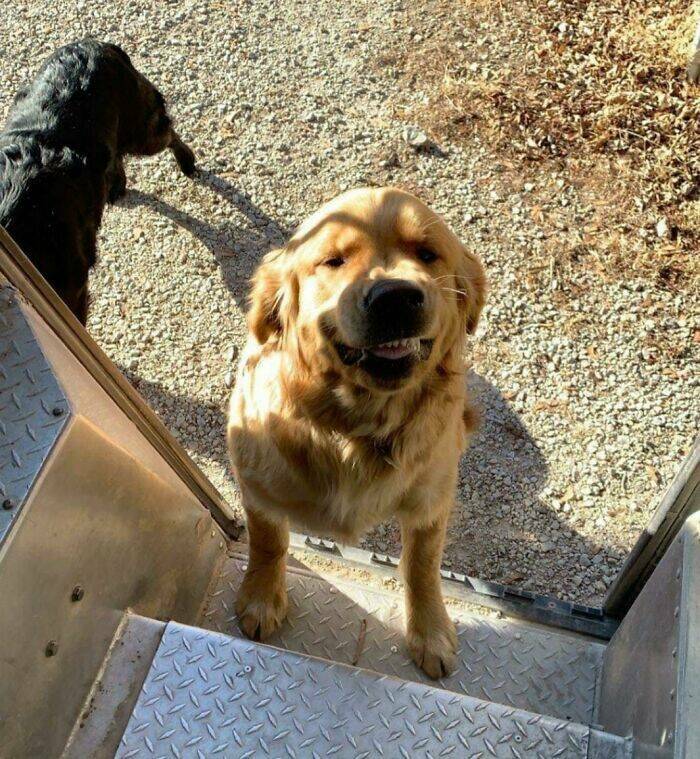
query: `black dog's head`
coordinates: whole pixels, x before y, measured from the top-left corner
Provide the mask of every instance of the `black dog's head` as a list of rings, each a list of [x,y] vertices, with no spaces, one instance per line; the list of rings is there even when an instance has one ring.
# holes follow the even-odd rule
[[[95,129],[92,130],[96,137],[103,140],[113,156],[120,157],[125,154],[140,155],[154,155],[170,147],[184,173],[192,175],[195,165],[194,154],[181,140],[173,128],[164,98],[150,80],[135,68],[126,52],[114,44],[87,38],[61,49],[54,58],[81,58],[83,64],[79,67],[72,67],[75,71],[74,80],[88,72],[85,94],[89,96]],[[110,135],[115,144],[110,144]]]
[[[153,155],[167,148],[170,144],[172,133],[172,125],[163,96],[153,84],[134,67],[128,55],[119,46],[109,43],[101,43],[101,52],[102,64],[110,78],[110,90],[118,107],[119,139],[118,152],[140,155]]]
[[[164,98],[158,89],[142,74],[133,65],[128,55],[119,47],[110,43],[103,43],[104,55],[111,60],[112,64],[121,68],[121,80],[123,84],[119,93],[119,119],[118,152],[139,155],[153,155],[167,148],[171,149],[182,171],[189,176],[195,169],[195,159],[191,149],[183,143],[173,128]]]

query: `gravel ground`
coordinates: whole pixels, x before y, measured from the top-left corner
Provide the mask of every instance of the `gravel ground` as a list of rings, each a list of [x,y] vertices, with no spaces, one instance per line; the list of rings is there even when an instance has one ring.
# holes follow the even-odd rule
[[[87,32],[123,44],[137,65],[164,91],[181,134],[195,148],[202,171],[194,182],[178,174],[171,155],[128,163],[129,196],[107,212],[100,239],[100,262],[92,279],[91,333],[128,376],[225,496],[236,505],[239,497],[228,470],[224,439],[226,400],[245,331],[243,311],[248,279],[260,257],[321,202],[354,185],[393,183],[414,191],[430,202],[483,257],[491,282],[490,301],[473,347],[472,389],[483,412],[483,424],[463,462],[458,497],[445,560],[453,570],[593,603],[599,601],[696,435],[699,407],[697,296],[587,265],[560,267],[556,252],[542,256],[553,231],[549,223],[574,229],[589,197],[566,168],[546,176],[502,162],[476,141],[411,148],[406,139],[427,95],[407,85],[402,69],[407,51],[451,17],[436,17],[398,0],[299,3],[285,0],[90,3],[14,1],[5,13],[0,62],[0,113],[5,113],[13,93],[53,48]],[[393,554],[399,551],[398,528],[387,524],[369,535],[364,545]]]

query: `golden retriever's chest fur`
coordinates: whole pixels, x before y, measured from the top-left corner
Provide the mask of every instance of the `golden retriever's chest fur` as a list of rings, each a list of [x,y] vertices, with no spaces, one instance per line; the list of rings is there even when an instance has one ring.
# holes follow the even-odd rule
[[[306,530],[350,542],[376,524],[389,518],[399,510],[428,509],[453,489],[456,461],[464,441],[462,417],[463,394],[443,392],[430,403],[422,401],[407,418],[405,426],[385,436],[372,434],[349,435],[318,424],[305,417],[281,380],[284,373],[283,359],[276,351],[263,354],[256,349],[245,360],[231,402],[229,429],[229,444],[236,473],[248,506],[273,513]]]

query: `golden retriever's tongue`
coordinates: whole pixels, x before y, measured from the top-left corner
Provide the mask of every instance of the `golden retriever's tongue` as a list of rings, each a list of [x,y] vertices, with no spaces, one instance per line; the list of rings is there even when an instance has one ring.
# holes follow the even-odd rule
[[[420,345],[420,341],[416,338],[408,339],[381,344],[370,348],[369,352],[378,357],[388,359],[400,359],[410,355],[416,351]]]

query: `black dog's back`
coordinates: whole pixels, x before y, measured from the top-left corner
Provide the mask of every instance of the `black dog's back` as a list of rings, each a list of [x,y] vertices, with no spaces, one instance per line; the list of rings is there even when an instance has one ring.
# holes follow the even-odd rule
[[[17,94],[0,139],[0,222],[83,323],[87,320],[87,274],[96,257],[96,239],[105,203],[124,193],[127,184],[122,159],[125,154],[154,154],[170,146],[185,174],[194,170],[194,156],[173,130],[161,93],[134,68],[125,52],[111,44],[88,39],[59,48],[42,66],[34,80]]]

